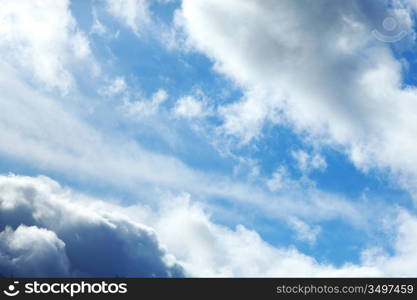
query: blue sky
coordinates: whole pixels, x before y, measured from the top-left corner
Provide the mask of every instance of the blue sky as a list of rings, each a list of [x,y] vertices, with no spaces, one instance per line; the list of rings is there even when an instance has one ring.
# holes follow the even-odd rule
[[[1,68],[0,123],[0,274],[24,276],[415,276],[417,242],[416,237],[417,161],[415,135],[417,131],[417,91],[415,87],[415,1],[306,1],[197,0],[33,1],[2,2],[0,38]]]

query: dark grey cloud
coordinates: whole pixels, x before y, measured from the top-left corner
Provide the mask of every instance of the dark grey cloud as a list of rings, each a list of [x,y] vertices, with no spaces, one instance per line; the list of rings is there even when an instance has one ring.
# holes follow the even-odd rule
[[[86,204],[89,199],[81,199],[71,192],[62,188],[55,182],[45,177],[36,177],[0,176],[0,273],[6,276],[63,276],[150,277],[183,276],[182,268],[177,264],[169,262],[169,255],[160,247],[154,231],[125,217],[105,212],[96,211]]]

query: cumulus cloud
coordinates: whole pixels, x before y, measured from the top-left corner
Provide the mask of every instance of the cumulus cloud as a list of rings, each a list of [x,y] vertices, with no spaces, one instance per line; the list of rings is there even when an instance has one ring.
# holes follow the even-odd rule
[[[405,212],[400,212],[395,222],[391,224],[394,229],[393,255],[389,255],[380,249],[368,249],[362,252],[360,264],[347,263],[339,267],[323,262],[319,262],[312,257],[304,254],[292,246],[286,247],[276,247],[264,241],[257,232],[242,225],[231,228],[213,222],[210,216],[200,204],[191,201],[190,197],[185,195],[172,199],[164,205],[155,226],[160,239],[181,263],[188,275],[194,276],[261,277],[350,277],[389,276],[415,276],[415,264],[417,263],[415,230],[417,229],[417,218]],[[299,237],[313,243],[319,231],[318,227],[311,227],[299,220],[293,220],[293,227],[299,232]],[[183,240],[189,241],[184,245]]]
[[[47,276],[56,277],[69,275],[70,265],[65,249],[65,243],[57,237],[57,235],[52,231],[34,226],[19,225],[15,230],[8,226],[0,233],[0,273],[7,276]]]
[[[10,175],[11,176],[0,176],[0,242],[0,273],[6,276],[99,276],[111,277],[118,276],[134,277],[151,276],[162,277],[183,275],[181,267],[175,263],[175,259],[166,253],[160,246],[153,230],[137,222],[114,212],[88,208],[87,202],[94,202],[94,199],[90,199],[63,188],[57,182],[45,177],[22,177]]]
[[[222,128],[226,133],[238,136],[246,143],[259,135],[265,123],[282,124],[291,124],[295,132],[309,135],[313,143],[341,146],[357,167],[365,171],[371,168],[391,171],[397,182],[414,193],[417,176],[417,159],[415,138],[417,113],[415,104],[417,96],[416,88],[402,83],[403,64],[395,58],[389,44],[380,41],[372,34],[372,30],[381,28],[385,18],[391,15],[408,34],[398,45],[407,46],[414,38],[411,6],[408,1],[393,1],[391,8],[387,9],[383,1],[370,0],[362,1],[259,1],[183,0],[181,11],[181,24],[195,48],[209,56],[215,62],[215,69],[229,77],[241,87],[245,94],[241,101],[223,106],[219,114],[224,120]]]
[[[3,59],[26,72],[28,77],[42,83],[49,88],[58,88],[62,93],[66,93],[76,84],[72,73],[74,64],[79,66],[88,65],[95,75],[99,70],[92,56],[89,42],[84,33],[80,31],[69,9],[69,1],[56,1],[52,0],[42,1],[31,1],[17,0],[15,1],[2,1],[0,15],[0,52]]]

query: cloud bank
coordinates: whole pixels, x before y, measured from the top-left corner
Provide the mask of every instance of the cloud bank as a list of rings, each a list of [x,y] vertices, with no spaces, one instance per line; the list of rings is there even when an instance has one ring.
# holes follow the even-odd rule
[[[258,233],[241,225],[231,228],[213,222],[206,208],[199,203],[192,201],[189,195],[182,195],[161,200],[159,210],[150,210],[142,205],[124,206],[103,202],[83,195],[62,187],[55,181],[43,176],[33,177],[2,175],[0,181],[0,273],[7,276],[126,276],[130,277],[145,276],[194,276],[198,277],[227,276],[324,276],[413,276],[417,266],[416,243],[417,218],[399,209],[396,219],[389,224],[394,229],[393,255],[387,254],[380,248],[364,249],[360,264],[346,263],[339,267],[315,259],[302,253],[294,247],[276,247],[264,241]]]
[[[22,177],[12,176],[0,176],[0,272],[5,276],[26,276],[42,277],[57,276],[154,277],[183,276],[182,268],[161,247],[153,230],[139,223],[117,214],[89,209],[82,204],[93,199],[82,199],[71,191],[60,187],[58,183],[46,177]]]

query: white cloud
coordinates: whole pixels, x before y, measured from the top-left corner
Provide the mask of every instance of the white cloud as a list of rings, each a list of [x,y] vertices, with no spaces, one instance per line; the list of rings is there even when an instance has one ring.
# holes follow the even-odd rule
[[[271,192],[284,191],[290,192],[299,191],[305,191],[310,189],[314,189],[315,183],[311,180],[304,174],[299,178],[292,178],[290,174],[285,166],[280,166],[273,172],[272,177],[265,181],[267,186]]]
[[[137,101],[132,101],[126,100],[123,106],[124,110],[128,116],[138,119],[151,116],[157,114],[159,111],[160,105],[167,100],[168,96],[165,90],[160,89],[155,93],[152,96],[150,100],[145,99]]]
[[[301,241],[304,241],[312,245],[316,242],[317,237],[319,234],[321,230],[320,226],[311,226],[308,224],[299,219],[299,218],[294,217],[289,219],[289,223],[290,227],[294,230],[296,234],[296,238]]]
[[[321,155],[317,153],[311,154],[310,154],[305,151],[301,150],[296,150],[298,151],[293,151],[292,150],[291,155],[296,162],[297,164],[298,169],[303,173],[309,173],[310,171],[317,170],[324,171],[322,170],[326,169],[327,165],[325,158]]]
[[[41,172],[53,172],[76,182],[84,182],[87,178],[100,185],[126,190],[133,195],[139,196],[144,201],[155,202],[155,196],[162,191],[186,191],[208,201],[213,197],[221,197],[226,200],[252,209],[264,217],[275,219],[285,219],[290,215],[306,218],[320,219],[339,218],[356,225],[366,223],[367,217],[364,211],[339,196],[325,193],[308,187],[298,185],[292,190],[287,188],[273,195],[261,187],[229,178],[221,174],[207,173],[192,169],[179,160],[172,156],[154,153],[145,149],[133,139],[119,137],[117,132],[98,130],[89,123],[77,116],[76,112],[63,101],[56,101],[35,91],[21,80],[18,74],[6,64],[1,63],[0,88],[4,91],[0,96],[0,104],[3,112],[0,116],[0,125],[4,130],[0,131],[0,152],[5,158],[25,163]],[[164,96],[164,92],[154,94],[153,100],[141,100],[151,104],[160,103]]]
[[[286,185],[288,185],[290,181],[288,172],[285,168],[281,166],[273,173],[271,178],[267,181],[267,185],[269,189],[273,192],[282,189]]]
[[[381,249],[375,248],[364,252],[362,260],[363,260],[365,265],[372,266],[370,265],[378,266],[386,276],[400,276],[405,277],[407,276],[414,277],[417,266],[416,252],[417,246],[417,218],[404,211],[401,210],[397,218],[391,222],[391,226],[395,228],[395,232],[392,246],[394,250],[394,254],[390,254],[384,253]]]
[[[110,81],[110,84],[103,88],[99,90],[99,93],[108,97],[110,97],[116,95],[125,93],[128,89],[128,87],[124,78],[119,76],[114,79],[115,80]]]
[[[107,8],[108,12],[117,18],[133,31],[136,35],[140,35],[142,28],[140,28],[150,22],[150,17],[149,4],[147,0],[107,0]]]
[[[92,56],[88,39],[78,28],[76,22],[69,9],[69,1],[59,1],[50,0],[42,1],[33,1],[17,0],[15,1],[2,1],[0,13],[0,53],[3,59],[26,72],[26,78],[38,80],[50,88],[57,88],[63,93],[67,93],[76,84],[72,73],[74,65],[80,68],[85,65],[89,66],[88,70],[93,70],[93,75],[98,72],[98,68]]]
[[[178,116],[186,118],[196,118],[201,117],[207,114],[207,109],[206,105],[203,101],[199,100],[192,96],[185,96],[179,99],[178,100],[174,108],[174,113]]]
[[[187,50],[187,47],[184,47],[185,38],[186,38],[183,32],[159,16],[155,17],[152,12],[151,7],[154,3],[156,1],[164,5],[172,2],[176,2],[176,0],[106,0],[107,12],[114,17],[121,23],[130,30],[138,37],[142,35],[151,36],[151,37],[165,46],[167,50]],[[99,31],[103,32],[102,24],[95,22],[95,28]],[[116,35],[117,38],[118,33]]]
[[[97,11],[94,7],[92,11],[93,23],[90,30],[90,34],[96,34],[100,36],[104,36],[108,31],[108,30],[105,25],[103,25],[99,19],[97,13]]]
[[[83,182],[87,178],[95,178],[100,182],[124,188],[130,187],[136,192],[138,183],[177,188],[184,188],[193,182],[198,175],[177,159],[173,157],[153,153],[144,149],[136,142],[128,138],[121,138],[115,133],[110,130],[103,132],[98,130],[89,123],[77,116],[77,112],[71,107],[60,101],[55,100],[34,90],[20,79],[19,75],[6,64],[0,63],[2,71],[0,75],[0,88],[5,91],[0,95],[0,105],[2,109],[0,116],[0,125],[4,130],[0,130],[0,153],[5,157],[27,163],[32,166],[44,170],[52,171]],[[157,93],[153,100],[155,104],[164,99],[163,93]],[[152,195],[151,187],[149,185],[146,194]],[[182,176],[177,176],[180,171]]]
[[[417,261],[417,256],[415,250],[417,223],[417,218],[406,213],[398,218],[394,236],[394,254],[388,255],[381,251],[377,253],[371,249],[362,252],[361,264],[346,263],[339,268],[327,263],[320,263],[313,258],[302,253],[293,247],[275,247],[265,242],[257,232],[238,224],[234,230],[213,222],[208,214],[200,204],[191,202],[190,198],[186,195],[172,199],[163,206],[160,217],[155,226],[160,240],[181,263],[188,275],[208,277],[216,276],[239,277],[353,277],[402,276],[415,276],[415,265]],[[302,239],[313,243],[319,231],[318,227],[311,227],[297,219],[294,226]]]
[[[247,143],[259,135],[260,135],[265,118],[279,123],[281,119],[276,110],[276,103],[274,102],[270,103],[259,101],[259,98],[268,97],[264,91],[260,89],[253,89],[246,92],[242,101],[236,102],[219,108],[219,115],[224,119],[224,123],[222,127],[223,131],[228,134],[237,136],[242,139],[242,143]]]
[[[395,0],[394,9],[386,10],[383,2],[374,0],[358,1],[294,1],[206,0],[183,0],[181,12],[181,21],[191,43],[198,50],[208,55],[215,62],[215,69],[226,75],[238,84],[246,94],[241,101],[224,106],[219,112],[224,119],[223,129],[226,133],[238,136],[245,142],[259,136],[265,122],[291,124],[295,132],[308,134],[311,141],[317,144],[336,145],[345,152],[358,167],[365,171],[371,168],[391,171],[398,183],[416,194],[417,162],[415,133],[417,129],[416,88],[402,85],[402,64],[394,57],[388,44],[377,40],[370,32],[381,27],[383,20],[389,15],[393,15],[410,34],[398,44],[404,46],[413,39],[411,11]]]

